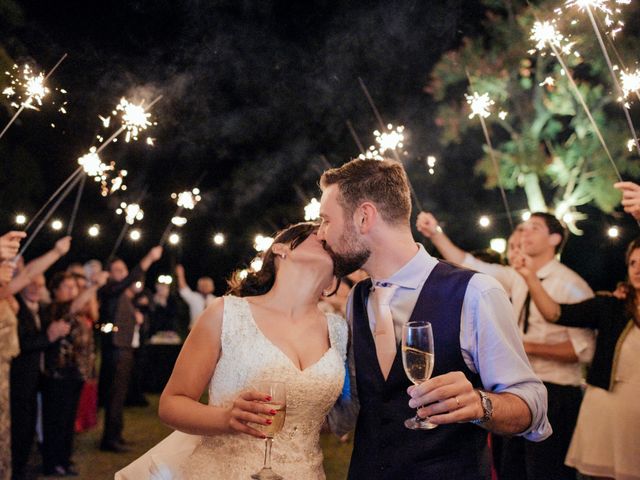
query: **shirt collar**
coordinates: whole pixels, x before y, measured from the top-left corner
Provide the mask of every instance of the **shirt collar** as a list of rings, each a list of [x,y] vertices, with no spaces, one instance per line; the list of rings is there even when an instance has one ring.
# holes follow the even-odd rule
[[[548,277],[553,271],[556,267],[559,262],[554,258],[547,263],[538,270],[537,275],[538,277],[543,279]]]
[[[438,262],[435,258],[430,255],[421,244],[417,244],[419,248],[413,258],[392,275],[387,278],[382,278],[372,279],[373,286],[377,282],[381,282],[393,284],[403,288],[415,290],[419,288],[424,282]]]

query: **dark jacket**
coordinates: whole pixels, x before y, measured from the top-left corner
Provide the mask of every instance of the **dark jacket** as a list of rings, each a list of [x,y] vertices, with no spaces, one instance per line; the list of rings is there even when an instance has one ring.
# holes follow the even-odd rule
[[[555,323],[570,327],[590,328],[597,331],[596,347],[592,363],[587,373],[587,383],[594,386],[609,390],[613,388],[614,373],[617,365],[620,348],[626,336],[635,325],[633,320],[625,310],[625,302],[612,296],[604,295],[597,296],[576,304],[567,304],[561,305],[561,314],[559,320]]]

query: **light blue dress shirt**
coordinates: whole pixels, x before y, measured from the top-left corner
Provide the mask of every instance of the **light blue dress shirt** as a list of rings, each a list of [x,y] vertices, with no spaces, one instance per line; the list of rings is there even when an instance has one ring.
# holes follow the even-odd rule
[[[463,301],[460,330],[460,347],[465,362],[470,370],[480,375],[484,390],[495,393],[512,393],[526,402],[532,412],[532,422],[528,429],[520,434],[531,441],[542,441],[553,432],[547,418],[547,392],[543,384],[533,372],[524,350],[513,308],[503,287],[492,277],[478,273],[471,278]],[[371,279],[375,281],[391,283],[399,286],[390,303],[397,340],[401,338],[402,325],[407,322],[412,313],[423,286],[438,261],[426,252],[423,246],[419,245],[418,253],[391,277]],[[333,431],[342,434],[353,429],[359,408],[352,343],[349,350],[349,365],[351,385],[351,401],[336,405],[329,418]],[[351,329],[353,318],[353,290],[347,303],[347,320]],[[375,318],[370,305],[366,305],[372,329],[375,324]],[[436,351],[435,362],[438,357]]]

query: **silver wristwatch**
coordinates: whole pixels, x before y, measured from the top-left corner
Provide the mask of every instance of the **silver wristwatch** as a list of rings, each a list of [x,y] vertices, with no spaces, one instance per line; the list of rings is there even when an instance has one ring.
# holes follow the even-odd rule
[[[483,416],[470,422],[476,425],[482,425],[486,423],[491,420],[493,413],[493,407],[492,402],[488,395],[482,390],[476,389],[475,391],[477,392],[480,398],[483,411]]]

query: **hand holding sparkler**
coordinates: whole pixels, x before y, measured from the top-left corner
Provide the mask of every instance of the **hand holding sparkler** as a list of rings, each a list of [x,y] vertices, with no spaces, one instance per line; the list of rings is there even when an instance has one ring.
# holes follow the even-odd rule
[[[4,286],[10,283],[12,279],[16,268],[16,264],[8,261],[3,261],[5,262],[0,263],[0,286]]]
[[[20,231],[10,231],[0,237],[0,261],[3,261],[13,259],[17,254],[19,250],[21,240],[27,236],[26,232]]]
[[[67,254],[70,250],[72,237],[67,235],[56,242],[54,248],[55,252],[61,257]]]
[[[443,231],[434,215],[429,212],[420,212],[417,218],[416,223],[416,227],[419,232],[427,238],[431,239],[434,236]]]
[[[622,192],[622,199],[621,204],[624,208],[624,211],[632,215],[636,220],[640,220],[640,185],[629,181],[619,182],[614,184],[614,187],[618,189]]]

